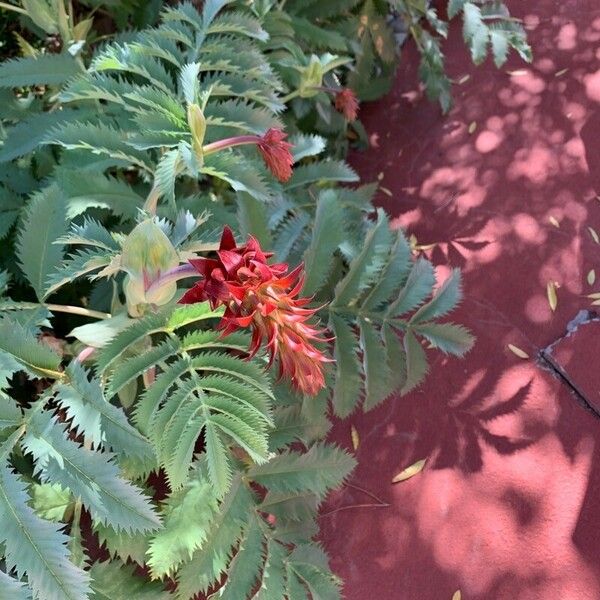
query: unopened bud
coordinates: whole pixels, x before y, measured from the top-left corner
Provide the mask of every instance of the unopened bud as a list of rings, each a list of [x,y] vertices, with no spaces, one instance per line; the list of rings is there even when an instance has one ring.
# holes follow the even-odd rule
[[[321,87],[324,74],[323,66],[317,56],[313,55],[311,58],[310,62],[302,71],[301,76],[301,80],[299,88],[299,96],[305,98],[311,97],[316,95]]]
[[[202,150],[206,129],[206,119],[200,107],[196,104],[189,104],[187,110],[187,116],[188,124],[192,137],[192,147],[197,158],[201,164],[203,161],[203,154]]]

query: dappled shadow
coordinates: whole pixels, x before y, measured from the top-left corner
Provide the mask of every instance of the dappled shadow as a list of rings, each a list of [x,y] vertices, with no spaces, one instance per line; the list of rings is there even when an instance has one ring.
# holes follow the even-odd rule
[[[441,279],[456,265],[463,269],[465,300],[452,319],[470,326],[478,340],[464,362],[434,354],[429,378],[423,387],[366,415],[356,415],[335,424],[332,437],[350,450],[350,425],[359,431],[358,466],[350,484],[330,499],[322,516],[323,537],[337,571],[346,582],[345,599],[354,600],[370,596],[386,599],[423,600],[450,598],[457,588],[470,600],[596,599],[600,597],[600,460],[600,423],[574,400],[567,387],[535,363],[538,351],[562,335],[567,323],[590,302],[584,295],[599,288],[585,281],[591,268],[600,276],[600,246],[593,237],[600,229],[600,75],[600,4],[591,0],[507,2],[524,22],[534,47],[534,63],[527,66],[515,59],[498,72],[489,64],[479,69],[470,67],[458,26],[453,26],[445,51],[454,80],[471,79],[454,87],[456,106],[445,118],[415,90],[417,56],[408,44],[392,96],[365,108],[364,119],[374,149],[354,156],[354,164],[365,180],[380,179],[387,191],[378,198],[397,225],[416,237],[418,249],[436,264]],[[408,481],[392,486],[393,477],[410,464],[427,457],[426,469]],[[553,312],[545,294],[549,281],[557,287],[558,306]],[[508,351],[508,343],[519,347],[532,358],[525,360]]]

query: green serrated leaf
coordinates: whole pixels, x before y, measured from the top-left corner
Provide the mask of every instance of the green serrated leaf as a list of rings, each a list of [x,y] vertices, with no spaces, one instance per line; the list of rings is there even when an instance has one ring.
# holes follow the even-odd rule
[[[333,395],[333,404],[336,414],[342,417],[349,415],[356,407],[360,398],[362,383],[360,375],[361,369],[355,350],[355,339],[352,329],[346,320],[332,313],[330,322],[336,339],[334,358],[336,362],[336,380]]]
[[[45,139],[48,129],[58,125],[81,117],[81,111],[76,111],[68,109],[64,109],[58,111],[35,114],[27,118],[22,120],[12,127],[6,129],[6,138],[0,150],[0,163],[9,161],[35,150]]]
[[[404,347],[406,355],[406,381],[401,391],[404,394],[409,392],[422,382],[428,370],[428,366],[426,354],[424,349],[415,336],[409,329],[404,336]]]
[[[227,567],[232,551],[238,544],[243,532],[243,527],[248,522],[249,514],[255,504],[252,492],[241,480],[241,476],[237,475],[232,482],[230,490],[221,503],[219,511],[212,522],[205,541],[194,553],[190,561],[181,567],[177,576],[178,587],[176,597],[180,600],[186,600],[200,592],[205,593],[221,576]]]
[[[42,519],[28,506],[29,498],[26,492],[24,483],[12,471],[4,460],[0,466],[0,542],[4,542],[6,567],[10,572],[14,569],[18,577],[26,575],[35,600],[81,600],[88,597],[89,577],[84,571],[76,567],[69,561],[66,543],[69,538],[60,531],[61,527]]]
[[[164,528],[151,539],[149,546],[147,563],[154,577],[161,577],[172,574],[179,564],[190,559],[194,551],[202,545],[205,541],[214,516],[218,509],[216,498],[212,487],[209,482],[200,478],[191,480],[185,488],[173,493],[164,503]]]
[[[383,401],[391,391],[389,383],[391,377],[390,366],[387,362],[381,359],[381,349],[383,341],[381,334],[367,318],[359,319],[360,337],[360,343],[363,355],[362,358],[364,366],[365,378],[365,388],[366,392],[364,404],[364,409],[369,410]]]
[[[304,253],[304,261],[306,277],[302,291],[304,296],[312,296],[324,285],[327,277],[330,273],[335,251],[344,238],[343,211],[335,191],[327,190],[320,194],[318,198],[312,233],[311,243]]]
[[[275,457],[263,465],[257,465],[250,468],[248,472],[249,477],[272,492],[279,492],[283,493],[292,492],[310,491],[322,499],[329,490],[339,486],[351,472],[356,464],[354,458],[336,446],[324,444],[315,444],[305,453],[290,451],[285,452]]]
[[[92,591],[90,600],[170,600],[173,596],[168,592],[164,590],[164,585],[160,582],[151,582],[135,573],[135,565],[123,565],[117,561],[95,562],[90,568],[91,584]]]
[[[62,247],[54,242],[67,232],[66,211],[66,200],[56,185],[52,185],[43,191],[36,194],[30,199],[22,225],[19,231],[17,246],[17,255],[22,270],[40,300],[44,297],[47,279],[60,263],[63,255]]]
[[[310,164],[300,166],[295,168],[292,176],[285,186],[287,190],[290,190],[305,186],[311,183],[322,182],[354,182],[358,180],[358,176],[352,168],[343,161],[317,161]]]
[[[0,570],[0,588],[2,591],[4,600],[32,600],[31,591],[24,582],[19,581],[8,575],[4,571]]]
[[[435,276],[433,267],[429,261],[421,258],[415,262],[406,282],[404,286],[396,299],[388,308],[387,312],[387,316],[392,318],[401,316],[421,305],[430,294],[435,283]]]
[[[0,353],[7,356],[15,362],[18,370],[22,370],[35,378],[42,378],[46,377],[57,379],[63,378],[59,369],[61,358],[50,347],[41,343],[29,332],[23,328],[23,326],[11,319],[5,317],[0,319]]]
[[[459,356],[463,356],[472,348],[474,341],[472,334],[465,327],[451,323],[426,323],[414,327],[414,331],[426,338],[433,346],[439,349],[443,352]]]
[[[450,312],[460,301],[462,296],[461,285],[461,277],[459,269],[454,269],[446,280],[430,301],[424,305],[415,313],[411,319],[411,323],[419,323],[443,316]]]
[[[81,72],[81,67],[74,58],[67,54],[42,54],[35,58],[29,57],[10,60],[3,62],[0,66],[0,87],[16,87],[45,84],[54,85],[61,84]]]
[[[44,482],[59,484],[63,487],[71,490],[74,496],[80,498],[96,520],[125,531],[148,531],[157,529],[161,524],[151,507],[149,501],[136,486],[122,478],[117,467],[112,461],[114,454],[94,452],[79,446],[68,438],[49,412],[30,412],[27,432],[23,440],[23,446],[27,452],[32,454],[36,462],[36,468]]]
[[[332,307],[349,305],[356,302],[364,290],[374,283],[384,266],[390,248],[391,236],[387,217],[380,209],[377,223],[367,234],[360,253],[351,263],[348,273],[337,285],[335,291],[335,298],[331,305]]]
[[[37,514],[44,519],[55,522],[62,522],[65,518],[65,514],[72,506],[74,501],[70,492],[57,484],[34,484],[31,489],[32,501],[31,505]]]

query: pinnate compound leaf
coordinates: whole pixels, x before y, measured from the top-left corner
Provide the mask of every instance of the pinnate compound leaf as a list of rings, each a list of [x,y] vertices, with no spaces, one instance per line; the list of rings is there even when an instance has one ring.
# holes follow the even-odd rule
[[[49,412],[31,412],[27,432],[23,440],[23,446],[27,452],[32,454],[36,462],[36,469],[44,482],[59,484],[63,487],[71,490],[74,496],[81,499],[85,507],[89,509],[93,518],[102,523],[127,531],[147,531],[159,529],[160,522],[153,510],[147,497],[134,485],[122,478],[116,465],[113,461],[114,454],[95,452],[82,447],[65,437],[65,433]]]
[[[69,561],[66,544],[69,538],[60,531],[60,527],[38,517],[28,504],[30,499],[26,492],[25,485],[19,477],[14,474],[6,462],[2,461],[0,468],[0,540],[5,546],[6,569],[15,570],[18,577],[27,576],[34,600],[87,600],[89,596],[89,576]]]
[[[147,439],[130,424],[123,410],[113,405],[105,398],[99,381],[94,378],[90,379],[88,371],[79,363],[74,361],[67,367],[66,372],[70,380],[68,384],[62,384],[58,386],[57,399],[61,406],[66,409],[67,415],[72,423],[72,427],[83,433],[97,446],[105,446],[118,453],[142,459],[151,459],[153,455],[153,450]]]

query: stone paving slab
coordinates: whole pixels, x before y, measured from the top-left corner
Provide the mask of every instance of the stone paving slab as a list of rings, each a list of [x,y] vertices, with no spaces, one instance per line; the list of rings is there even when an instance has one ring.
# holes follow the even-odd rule
[[[583,405],[600,417],[600,369],[597,360],[600,355],[600,318],[592,312],[581,311],[573,321],[568,325],[566,334],[561,338],[542,351],[542,357],[557,373],[573,391]]]

